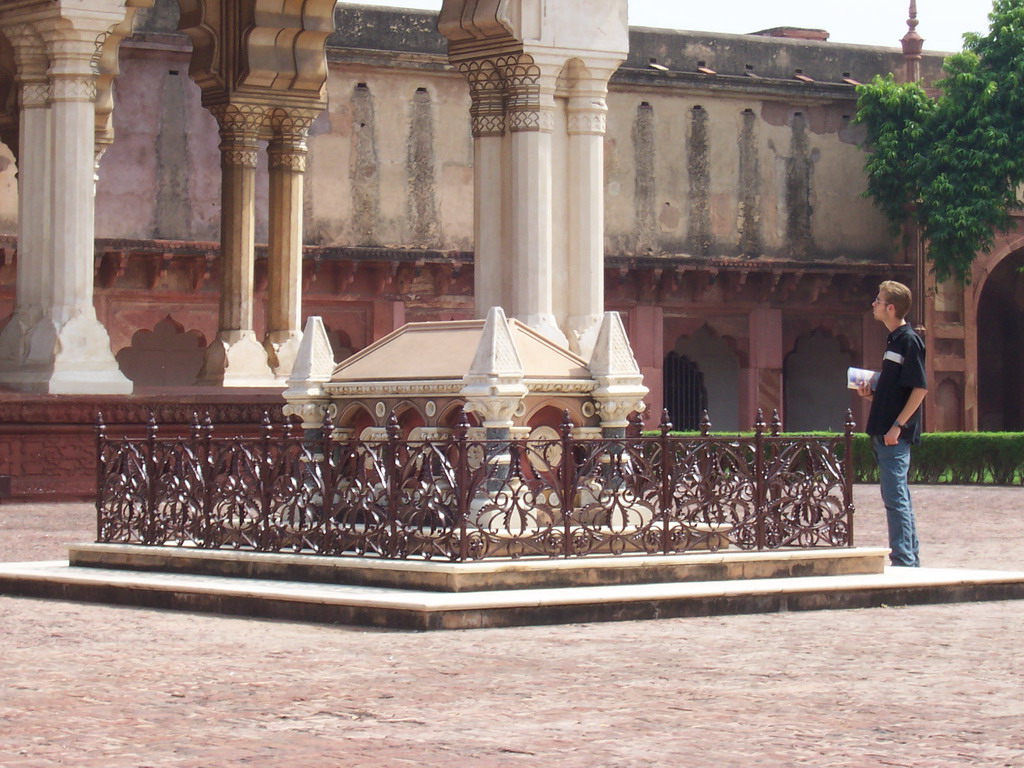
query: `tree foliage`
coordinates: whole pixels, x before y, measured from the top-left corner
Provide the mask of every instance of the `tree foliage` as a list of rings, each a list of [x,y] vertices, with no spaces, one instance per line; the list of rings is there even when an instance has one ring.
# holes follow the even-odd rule
[[[869,155],[866,165],[869,194],[897,231],[910,214],[920,226],[937,279],[969,282],[971,265],[977,253],[991,250],[996,232],[1006,232],[1012,224],[1011,213],[1023,206],[1018,193],[1024,181],[1024,0],[995,0],[987,35],[966,34],[964,50],[945,59],[946,77],[937,84],[942,92],[936,100],[929,97],[918,83],[896,83],[892,75],[875,77],[872,82],[858,87],[858,121],[866,127]]]

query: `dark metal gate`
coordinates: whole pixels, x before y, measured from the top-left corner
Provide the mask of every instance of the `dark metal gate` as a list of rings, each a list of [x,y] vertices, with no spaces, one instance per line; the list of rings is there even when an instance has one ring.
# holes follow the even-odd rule
[[[675,429],[685,431],[693,431],[699,429],[703,413],[707,408],[708,399],[703,375],[698,366],[685,355],[681,355],[673,350],[664,359],[663,376],[664,407],[668,410],[670,418]]]

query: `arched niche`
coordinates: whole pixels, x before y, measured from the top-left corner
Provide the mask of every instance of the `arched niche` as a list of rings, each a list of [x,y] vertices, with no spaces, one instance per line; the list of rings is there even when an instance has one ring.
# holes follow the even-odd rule
[[[557,433],[564,417],[563,410],[555,405],[545,405],[527,416],[525,423],[532,431],[542,426],[554,429]]]
[[[576,427],[584,426],[594,421],[589,419],[582,414],[583,400],[567,397],[546,398],[543,403],[529,405],[521,420],[517,418],[517,422],[532,429],[544,425],[550,426],[558,430],[565,419],[565,412],[569,411],[569,418]]]
[[[931,401],[928,405],[934,412],[935,431],[942,432],[962,431],[964,427],[963,391],[960,382],[947,377],[941,380],[935,390],[934,396],[928,397]]]
[[[839,339],[819,329],[797,339],[794,349],[785,357],[783,375],[785,430],[794,432],[817,431],[843,431],[847,412],[852,406],[851,392],[846,385],[846,370],[852,363],[852,355],[844,349]]]
[[[427,423],[426,419],[417,406],[411,402],[403,401],[398,404],[394,407],[393,412],[398,422],[401,432],[402,438],[407,438],[414,429],[425,427]]]
[[[688,337],[680,336],[665,360],[665,381],[664,398],[671,417],[676,406],[673,424],[678,429],[696,429],[699,425],[703,410],[707,409],[714,431],[739,431],[739,358],[727,339],[715,333],[705,324]],[[670,368],[676,375],[670,378]]]
[[[979,429],[986,431],[1024,431],[1024,354],[1024,271],[1024,250],[1018,250],[1007,256],[993,266],[980,291],[977,308],[978,391]]]
[[[443,428],[452,429],[458,424],[463,408],[463,404],[459,402],[453,402],[443,408],[436,421],[438,426]],[[466,418],[471,427],[476,427],[480,424],[478,415],[472,412],[465,412]]]
[[[131,344],[117,352],[116,359],[123,374],[133,382],[135,386],[172,387],[195,386],[203,363],[207,341],[202,333],[196,330],[186,331],[183,325],[168,315],[151,329],[140,329],[133,334]]]
[[[375,420],[372,413],[361,403],[352,403],[341,410],[336,420],[337,427],[350,430],[353,435],[360,435],[366,428],[375,426]]]

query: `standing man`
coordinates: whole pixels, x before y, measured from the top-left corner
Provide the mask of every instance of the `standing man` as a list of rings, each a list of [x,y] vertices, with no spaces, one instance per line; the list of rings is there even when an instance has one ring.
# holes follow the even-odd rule
[[[872,304],[873,317],[884,324],[889,332],[881,369],[874,392],[869,384],[860,385],[858,393],[872,401],[866,432],[871,438],[879,468],[881,494],[887,515],[891,561],[894,566],[920,567],[919,546],[908,483],[911,446],[920,442],[921,426],[920,407],[927,393],[924,342],[905,319],[911,307],[912,297],[908,287],[896,281],[886,281],[880,284],[877,295]]]

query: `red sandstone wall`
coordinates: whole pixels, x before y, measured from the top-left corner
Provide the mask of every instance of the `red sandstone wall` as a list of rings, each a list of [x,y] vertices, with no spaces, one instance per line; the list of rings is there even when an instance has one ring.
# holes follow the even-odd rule
[[[274,422],[280,422],[282,401],[279,394],[250,393],[211,397],[184,393],[180,395],[107,397],[39,396],[4,394],[0,406],[0,475],[11,475],[12,498],[91,499],[95,497],[96,448],[94,427],[97,412],[103,412],[108,435],[143,434],[146,420],[153,414],[161,428],[160,435],[185,433],[193,413],[210,413],[217,434],[252,434],[258,427],[266,411]]]

